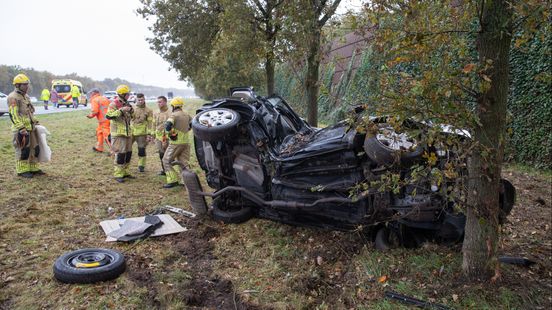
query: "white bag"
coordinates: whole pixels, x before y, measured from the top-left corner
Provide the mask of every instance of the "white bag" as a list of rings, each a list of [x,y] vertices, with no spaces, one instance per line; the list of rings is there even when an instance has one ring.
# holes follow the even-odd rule
[[[40,150],[38,158],[39,163],[40,162],[49,162],[51,159],[51,150],[47,143],[47,137],[50,133],[44,126],[40,125],[36,125],[35,128],[36,131],[38,136],[38,143]]]

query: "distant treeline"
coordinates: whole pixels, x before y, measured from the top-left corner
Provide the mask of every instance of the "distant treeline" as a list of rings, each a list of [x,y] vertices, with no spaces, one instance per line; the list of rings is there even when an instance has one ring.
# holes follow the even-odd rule
[[[72,79],[80,81],[83,85],[84,89],[87,91],[92,88],[97,88],[102,91],[115,90],[118,85],[123,84],[129,85],[133,91],[143,93],[147,96],[152,96],[167,95],[168,92],[173,92],[174,96],[180,96],[187,97],[195,95],[193,90],[164,88],[133,83],[119,78],[111,79],[105,79],[102,81],[97,81],[87,77],[80,76],[75,73],[64,75],[56,75],[47,71],[38,71],[31,68],[25,68],[17,66],[0,65],[0,92],[9,94],[13,89],[12,81],[14,76],[20,73],[26,74],[31,81],[31,85],[30,96],[39,97],[41,90],[45,88],[51,89],[51,81],[55,79]]]

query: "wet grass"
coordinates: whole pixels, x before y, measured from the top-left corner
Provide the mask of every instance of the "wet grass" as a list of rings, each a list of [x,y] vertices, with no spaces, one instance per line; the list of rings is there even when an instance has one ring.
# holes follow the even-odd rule
[[[551,306],[552,270],[550,266],[550,230],[544,227],[551,222],[550,197],[542,180],[547,180],[546,173],[535,179],[523,172],[521,181],[514,181],[520,172],[514,167],[508,168],[520,195],[509,224],[504,227],[503,253],[528,255],[539,252],[538,264],[530,269],[508,266],[503,267],[503,280],[496,284],[464,282],[460,274],[462,257],[458,245],[453,248],[431,245],[412,250],[400,249],[382,253],[373,249],[370,237],[360,232],[339,232],[289,226],[256,218],[240,225],[225,225],[206,219],[201,224],[217,233],[203,241],[191,242],[201,234],[193,235],[191,231],[172,236],[166,236],[129,244],[104,242],[105,237],[99,225],[100,221],[121,216],[130,217],[143,215],[166,204],[190,210],[186,192],[180,189],[162,190],[164,179],[156,175],[161,167],[153,145],[149,145],[146,173],[138,174],[136,158],[132,162],[132,170],[137,179],[119,185],[112,180],[113,158],[90,151],[95,141],[95,122],[85,118],[87,111],[38,116],[40,122],[53,133],[49,140],[53,153],[52,162],[41,166],[49,175],[28,180],[15,177],[14,158],[8,117],[0,117],[0,309],[60,308],[67,309],[100,309],[199,308],[185,294],[203,269],[211,269],[213,276],[231,281],[234,298],[239,308],[312,309],[408,309],[399,303],[384,298],[384,292],[388,290],[458,309],[546,309]],[[122,251],[127,259],[127,271],[114,281],[89,285],[68,285],[57,282],[52,275],[52,264],[61,253],[85,247],[106,247]],[[544,202],[538,216],[527,220],[527,214],[534,208],[532,194],[537,192]],[[210,242],[212,249],[200,255],[205,261],[191,260],[190,252],[203,250],[201,242]],[[186,218],[172,214],[183,226],[196,227]],[[194,102],[186,108],[192,114],[201,102]],[[195,157],[192,151],[192,169],[199,171]],[[216,299],[218,292],[206,292]],[[217,308],[235,308],[225,304]]]

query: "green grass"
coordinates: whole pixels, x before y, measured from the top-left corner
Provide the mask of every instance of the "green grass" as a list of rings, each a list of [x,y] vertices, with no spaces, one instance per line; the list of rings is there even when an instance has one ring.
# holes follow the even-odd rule
[[[177,309],[190,307],[183,294],[199,270],[206,268],[182,254],[182,244],[194,246],[192,233],[149,239],[135,244],[107,243],[98,222],[122,215],[126,217],[140,216],[160,206],[170,205],[190,210],[186,192],[180,189],[162,190],[164,179],[155,175],[161,166],[153,145],[148,146],[148,160],[145,174],[138,174],[134,157],[131,166],[137,179],[119,185],[112,178],[113,160],[107,156],[93,153],[90,149],[95,143],[95,122],[85,118],[86,111],[37,116],[52,134],[49,140],[53,151],[52,162],[41,166],[49,175],[28,180],[15,177],[9,118],[0,117],[0,308],[19,309],[51,308],[130,309],[162,308]],[[243,302],[260,308],[293,309],[408,309],[398,303],[383,298],[384,291],[389,290],[459,309],[523,309],[550,306],[551,300],[539,283],[550,283],[549,270],[537,270],[532,274],[513,266],[503,268],[505,282],[493,285],[482,283],[471,284],[463,281],[460,273],[462,256],[458,247],[450,248],[432,245],[412,250],[401,249],[383,253],[374,250],[369,239],[363,234],[294,227],[264,220],[254,219],[239,225],[224,225],[207,219],[202,222],[218,233],[209,239],[212,246],[212,276],[231,281],[233,294]],[[53,279],[52,266],[55,259],[64,252],[85,247],[106,247],[123,251],[127,259],[128,271],[115,281],[90,285],[64,285]],[[192,114],[201,102],[193,101],[186,108]],[[192,169],[200,171],[193,151]],[[185,219],[172,215],[186,226],[191,223]],[[518,167],[509,168],[516,174]],[[108,208],[115,209],[111,215]]]

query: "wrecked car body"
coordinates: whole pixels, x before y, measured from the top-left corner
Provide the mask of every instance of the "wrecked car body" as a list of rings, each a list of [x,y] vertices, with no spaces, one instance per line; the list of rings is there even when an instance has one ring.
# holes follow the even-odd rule
[[[249,88],[234,88],[231,93],[236,96],[216,100],[201,107],[192,122],[197,159],[210,187],[216,189],[214,193],[203,192],[195,175],[188,171],[183,174],[193,208],[201,214],[206,207],[204,196],[213,197],[212,218],[228,223],[240,223],[254,216],[294,225],[322,227],[331,229],[348,230],[364,227],[376,227],[376,247],[383,248],[396,244],[415,246],[428,240],[452,243],[461,241],[464,234],[465,216],[454,211],[454,204],[440,193],[440,188],[431,184],[414,189],[406,186],[397,193],[371,188],[351,191],[360,184],[379,180],[392,166],[406,174],[411,165],[421,160],[423,151],[406,135],[394,132],[385,122],[385,118],[373,119],[378,126],[378,132],[374,134],[359,132],[344,122],[322,129],[311,127],[294,112],[284,99],[278,96],[259,97]],[[504,179],[501,197],[501,210],[507,215],[515,202],[515,188]]]

